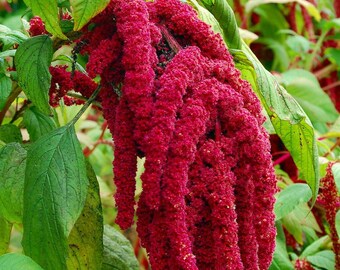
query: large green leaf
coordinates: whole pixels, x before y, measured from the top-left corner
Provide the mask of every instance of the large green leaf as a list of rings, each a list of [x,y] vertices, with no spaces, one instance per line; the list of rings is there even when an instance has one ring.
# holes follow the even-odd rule
[[[102,270],[139,270],[139,264],[134,254],[133,249],[129,241],[120,233],[112,227],[105,225],[104,228],[104,235],[103,239],[104,243],[104,254],[103,265]]]
[[[333,122],[336,120],[339,115],[334,106],[328,95],[324,92],[320,86],[318,81],[314,75],[308,71],[300,69],[291,69],[281,74],[282,83],[290,94],[296,99],[308,116],[314,125],[315,127],[319,123],[324,124],[326,128],[326,123]],[[323,132],[327,130],[327,129],[319,131]]]
[[[42,113],[35,107],[32,107],[24,111],[23,119],[24,123],[29,133],[31,142],[33,142],[43,135],[55,129],[56,127],[55,123],[54,122],[51,117],[49,117]]]
[[[237,49],[241,49],[241,40],[239,31],[234,13],[232,9],[228,4],[227,0],[200,0],[203,4],[214,16],[218,22],[223,31],[223,36],[229,48]]]
[[[248,14],[252,9],[253,9],[258,6],[264,4],[272,3],[283,4],[295,2],[306,8],[310,15],[313,16],[318,22],[321,18],[321,17],[320,13],[316,7],[311,3],[306,0],[251,0],[253,1],[248,1],[245,6],[245,9]]]
[[[335,268],[335,255],[333,251],[329,250],[324,250],[310,256],[307,256],[307,261],[308,261],[314,265],[314,266],[319,267],[323,269],[330,270],[334,270]]]
[[[74,25],[74,29],[75,31],[79,30],[85,25],[89,22],[90,18],[91,19],[102,11],[103,11],[110,1],[111,0],[70,0],[70,3],[72,7],[73,11]]]
[[[301,253],[300,258],[304,258],[308,256],[312,255],[318,252],[323,249],[325,249],[330,242],[330,239],[328,235],[326,235],[318,239],[304,249],[305,250]]]
[[[68,246],[67,239],[84,206],[87,192],[88,184],[85,161],[81,148],[76,136],[73,126],[65,126],[51,132],[39,138],[36,142],[32,144],[28,151],[26,167],[24,197],[24,211],[23,222],[24,228],[23,239],[23,243],[24,252],[42,266],[45,270],[54,269],[66,269],[66,259],[68,251]]]
[[[272,263],[269,269],[270,270],[293,270],[294,268],[289,258],[288,253],[286,247],[286,241],[285,236],[281,222],[277,222],[276,225],[277,230],[276,241],[276,245]]]
[[[243,44],[243,52],[234,50],[233,51],[234,60],[237,68],[240,69],[243,78],[249,81],[252,85],[253,89],[257,94],[271,121],[277,133],[291,154],[301,174],[301,179],[304,179],[312,190],[313,202],[315,201],[318,191],[319,185],[319,172],[318,155],[315,135],[313,127],[308,117],[297,102],[291,97],[283,87],[279,85],[274,76],[266,70],[247,45]]]
[[[18,143],[9,143],[0,149],[0,211],[5,219],[12,223],[22,223],[23,203],[24,181],[25,176],[26,158],[27,153],[25,149]]]
[[[52,47],[52,41],[48,36],[45,35],[41,36],[37,36],[29,39],[24,42],[18,47],[15,57],[15,64],[17,69],[19,84],[29,99],[43,112],[47,114],[50,114],[49,99],[48,93],[51,81],[51,76],[49,72],[49,67],[51,63],[53,54]]]
[[[4,74],[2,73],[0,73],[0,110],[1,111],[4,107],[6,103],[6,101],[10,94],[12,89],[12,83],[11,79]]]
[[[4,142],[5,143],[18,142],[22,142],[22,135],[20,129],[16,126],[12,124],[8,124],[0,126],[0,140]]]
[[[291,185],[290,185],[279,193],[275,204],[274,209],[276,216],[276,220],[278,220],[282,218],[294,210],[300,203],[304,203],[309,201],[312,195],[311,192],[310,188],[305,184],[293,184]]]
[[[20,44],[28,38],[27,36],[20,32],[16,30],[12,30],[6,26],[2,25],[0,25],[0,40],[2,44],[3,42],[3,46],[2,50],[5,51],[12,47],[15,44]]]
[[[46,30],[50,33],[62,39],[67,39],[67,38],[63,33],[60,26],[59,22],[58,5],[58,1],[56,0],[24,0],[25,4],[31,8],[34,15],[41,17],[41,18],[45,24]]]
[[[303,227],[306,226],[311,228],[315,230],[316,231],[321,232],[320,228],[315,218],[307,204],[300,204],[291,212],[284,217],[282,219],[282,223],[287,230],[295,239],[298,243],[302,245],[303,243]]]
[[[30,258],[22,254],[13,253],[9,253],[4,255],[0,256],[0,269],[13,270],[44,270],[39,265]]]
[[[89,180],[89,185],[88,192],[84,208],[80,216],[74,226],[71,232],[68,240],[69,248],[69,256],[67,262],[68,269],[85,269],[98,270],[102,269],[103,251],[103,221],[101,203],[99,192],[99,187],[96,176],[89,162],[86,163],[87,170],[87,176]]]
[[[0,217],[0,255],[7,253],[11,235],[12,225],[6,219],[1,216]]]

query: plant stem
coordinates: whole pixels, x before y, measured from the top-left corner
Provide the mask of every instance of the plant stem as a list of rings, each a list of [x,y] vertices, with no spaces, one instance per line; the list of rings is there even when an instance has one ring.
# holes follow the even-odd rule
[[[335,82],[325,87],[323,87],[323,90],[326,92],[333,88],[338,87],[336,86],[340,86],[340,81],[336,81],[338,82]]]
[[[1,125],[5,117],[6,113],[15,99],[16,99],[21,92],[23,90],[15,83],[13,86],[12,92],[10,94],[8,98],[2,111],[0,111],[0,125]]]
[[[329,31],[324,31],[319,38],[312,53],[308,59],[307,59],[305,67],[306,70],[311,70],[313,66],[313,62],[316,56],[316,55],[321,48],[323,42],[326,36]]]
[[[166,27],[162,26],[164,25],[159,25],[159,27],[163,36],[172,50],[173,50],[173,52],[177,54],[182,48],[180,44],[177,41],[171,34]]]
[[[325,67],[315,72],[314,73],[314,74],[318,80],[319,80],[326,77],[332,72],[336,70],[337,70],[337,65],[335,64],[330,64]]]
[[[75,125],[75,123],[79,120],[82,115],[87,109],[95,99],[99,93],[101,88],[100,84],[86,102],[84,105],[76,115],[69,123],[68,125]]]

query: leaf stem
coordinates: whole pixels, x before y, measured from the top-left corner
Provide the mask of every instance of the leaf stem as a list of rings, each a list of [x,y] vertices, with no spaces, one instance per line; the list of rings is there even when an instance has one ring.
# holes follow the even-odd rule
[[[324,31],[319,38],[316,44],[315,45],[314,49],[312,53],[308,59],[307,59],[305,67],[306,70],[311,70],[313,65],[313,62],[316,56],[316,55],[321,48],[323,42],[326,36],[329,31]]]
[[[76,115],[68,124],[69,125],[75,125],[75,123],[79,120],[82,115],[87,109],[95,99],[99,93],[101,88],[100,84],[86,102],[84,105]]]
[[[2,111],[0,111],[0,125],[1,125],[5,117],[6,113],[15,99],[16,99],[21,92],[23,90],[16,84],[14,84],[13,87],[12,91],[9,96]]]

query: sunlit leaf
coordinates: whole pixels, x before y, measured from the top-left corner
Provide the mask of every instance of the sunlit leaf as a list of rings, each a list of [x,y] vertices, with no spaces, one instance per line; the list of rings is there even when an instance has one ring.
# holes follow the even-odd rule
[[[44,270],[39,265],[30,258],[22,254],[14,253],[9,253],[1,256],[0,257],[0,269],[13,270]]]
[[[24,0],[25,4],[31,8],[34,15],[38,16],[42,19],[45,24],[46,30],[50,33],[62,39],[67,39],[67,38],[63,33],[59,24],[58,7],[58,1],[56,0]]]
[[[70,0],[70,3],[72,7],[74,22],[74,29],[75,31],[79,30],[85,25],[89,22],[90,18],[91,19],[98,14],[103,10],[104,10],[110,1],[111,0]]]
[[[241,71],[243,78],[250,82],[254,90],[260,99],[262,104],[266,111],[277,133],[291,154],[301,174],[301,178],[304,179],[312,190],[313,202],[315,201],[319,186],[319,171],[318,156],[315,133],[312,125],[308,117],[296,101],[287,92],[283,87],[279,85],[274,76],[267,71],[256,57],[251,51],[248,46],[244,45],[243,52],[239,51],[233,51],[233,54],[236,67]]]
[[[302,258],[312,255],[326,248],[327,244],[329,244],[330,240],[329,236],[327,235],[324,236],[318,239],[304,249],[300,256]]]
[[[313,255],[309,256],[307,256],[307,260],[315,266],[319,267],[323,269],[330,270],[334,270],[335,268],[335,255],[333,251],[329,250],[323,250],[325,251],[321,251]]]
[[[6,26],[2,25],[0,25],[0,40],[3,44],[3,46],[2,50],[5,51],[12,47],[15,44],[20,44],[28,38],[28,37],[19,31],[15,30],[12,30]]]

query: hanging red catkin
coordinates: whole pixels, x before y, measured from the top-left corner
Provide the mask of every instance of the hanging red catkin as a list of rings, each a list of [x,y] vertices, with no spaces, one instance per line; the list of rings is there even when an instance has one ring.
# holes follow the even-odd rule
[[[326,172],[327,172],[325,177],[321,179],[320,183],[321,189],[319,196],[319,201],[324,207],[326,214],[326,218],[330,228],[330,232],[333,245],[333,249],[335,254],[335,260],[336,264],[335,269],[340,269],[340,246],[338,233],[336,229],[336,220],[335,222],[337,212],[340,208],[340,197],[337,189],[332,171],[332,167],[336,163],[329,163]]]

